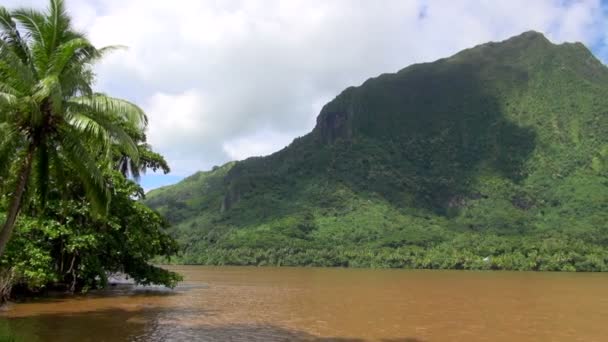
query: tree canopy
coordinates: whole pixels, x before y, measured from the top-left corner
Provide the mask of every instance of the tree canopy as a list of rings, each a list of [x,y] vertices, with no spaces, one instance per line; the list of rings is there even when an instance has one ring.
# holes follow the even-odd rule
[[[139,107],[131,102],[95,92],[93,88],[95,77],[93,67],[105,54],[121,47],[113,46],[97,48],[84,35],[73,28],[63,0],[50,0],[48,9],[43,12],[27,8],[9,10],[0,6],[0,134],[0,207],[6,211],[0,236],[0,255],[5,266],[17,268],[25,278],[29,278],[27,269],[19,266],[46,263],[48,279],[41,277],[39,281],[62,280],[68,272],[73,284],[104,280],[106,271],[121,271],[130,273],[142,283],[157,282],[173,284],[177,277],[148,265],[146,260],[157,254],[175,254],[176,246],[163,231],[164,223],[159,216],[134,200],[143,197],[143,191],[129,177],[138,178],[147,168],[169,172],[167,162],[146,144],[147,117]],[[3,255],[16,225],[19,229],[7,255]],[[138,245],[135,250],[129,251],[130,243]],[[23,210],[22,219],[16,219]]]

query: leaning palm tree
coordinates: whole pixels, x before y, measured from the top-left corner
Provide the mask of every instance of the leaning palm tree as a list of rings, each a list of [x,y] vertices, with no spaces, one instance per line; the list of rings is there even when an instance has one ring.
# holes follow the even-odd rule
[[[112,146],[120,145],[122,150],[133,160],[138,161],[137,147],[122,127],[136,127],[143,131],[147,123],[146,115],[134,104],[93,92],[92,87],[94,76],[92,69],[93,64],[114,47],[98,49],[81,33],[72,28],[63,0],[50,0],[49,8],[44,12],[31,9],[18,9],[10,11],[0,6],[0,134],[0,169],[7,168],[11,171],[3,173],[13,177],[0,178],[0,189],[10,189],[4,195],[7,205],[6,218],[0,233],[0,255],[1,257],[10,238],[26,195],[34,191],[44,197],[51,178],[57,184],[73,181],[81,182],[94,209],[102,215],[107,209],[110,191],[99,165],[112,167]]]

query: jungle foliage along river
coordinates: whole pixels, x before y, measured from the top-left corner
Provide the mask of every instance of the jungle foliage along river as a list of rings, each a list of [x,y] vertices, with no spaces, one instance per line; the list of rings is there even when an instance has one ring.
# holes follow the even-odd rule
[[[384,341],[397,342],[450,341],[604,341],[608,333],[608,295],[608,274],[574,273],[488,272],[349,269],[174,266],[170,268],[186,276],[184,281],[174,290],[115,289],[85,296],[35,300],[11,305],[0,314],[0,325],[17,337],[17,341],[319,341]]]

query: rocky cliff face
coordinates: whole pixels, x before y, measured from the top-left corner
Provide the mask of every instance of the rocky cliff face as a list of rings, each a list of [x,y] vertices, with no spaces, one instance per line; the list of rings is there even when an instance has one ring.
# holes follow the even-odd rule
[[[326,111],[320,114],[317,119],[317,126],[319,137],[324,143],[331,144],[340,139],[349,140],[352,136],[352,124],[350,121],[352,118],[352,114],[345,111],[330,112]]]
[[[351,139],[353,134],[353,123],[354,109],[351,102],[354,88],[350,87],[331,102],[324,106],[317,118],[317,123],[313,133],[318,140],[326,144],[333,144],[337,139],[347,140]]]

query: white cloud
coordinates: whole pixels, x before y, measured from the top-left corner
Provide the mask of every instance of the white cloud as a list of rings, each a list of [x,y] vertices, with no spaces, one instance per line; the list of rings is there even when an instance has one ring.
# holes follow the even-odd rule
[[[241,137],[224,143],[223,145],[223,149],[232,160],[241,160],[253,156],[270,154],[277,151],[277,146],[285,146],[293,140],[294,136],[270,130],[262,130],[254,133],[253,135]]]
[[[281,148],[293,138],[311,131],[320,107],[347,86],[359,84],[366,79],[384,72],[394,72],[412,63],[428,61],[447,56],[467,47],[491,40],[501,40],[530,29],[544,32],[554,42],[577,40],[592,44],[606,39],[606,15],[599,0],[516,0],[504,1],[482,0],[401,0],[369,1],[363,0],[217,1],[183,0],[66,0],[80,28],[85,29],[97,45],[126,44],[130,49],[114,54],[98,67],[100,89],[130,99],[142,105],[150,115],[149,139],[152,145],[167,157],[176,174],[183,175],[237,158],[270,153]],[[44,0],[4,0],[7,6],[45,4]]]

